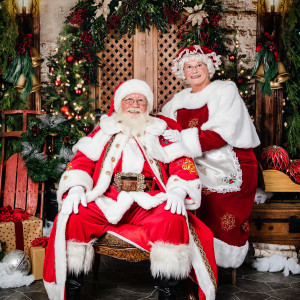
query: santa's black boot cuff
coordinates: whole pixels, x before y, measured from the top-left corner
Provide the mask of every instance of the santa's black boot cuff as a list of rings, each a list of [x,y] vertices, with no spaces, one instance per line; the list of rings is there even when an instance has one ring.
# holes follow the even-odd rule
[[[177,291],[178,281],[174,279],[170,278],[169,279],[162,277],[158,277],[160,278],[154,278],[154,286],[159,292],[158,300],[176,300],[176,295]]]
[[[83,283],[83,273],[82,273],[78,275],[70,274],[67,275],[66,286],[66,300],[80,300],[81,287]]]

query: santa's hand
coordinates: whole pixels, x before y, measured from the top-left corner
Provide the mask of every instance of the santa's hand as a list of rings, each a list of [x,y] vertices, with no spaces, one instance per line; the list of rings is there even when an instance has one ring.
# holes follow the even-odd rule
[[[70,214],[73,212],[76,214],[78,213],[78,208],[80,203],[84,206],[86,207],[87,205],[86,194],[85,196],[84,188],[81,186],[74,186],[69,190],[68,195],[64,200],[63,203],[61,210],[61,213],[69,215]]]
[[[164,130],[163,137],[166,139],[172,142],[180,142],[181,140],[181,135],[179,131],[177,130],[172,130],[170,129],[165,131]]]
[[[186,192],[182,189],[180,188],[176,188],[166,193],[168,198],[167,201],[167,203],[165,207],[165,210],[171,210],[171,213],[175,213],[185,215],[187,214],[184,201],[186,196]]]

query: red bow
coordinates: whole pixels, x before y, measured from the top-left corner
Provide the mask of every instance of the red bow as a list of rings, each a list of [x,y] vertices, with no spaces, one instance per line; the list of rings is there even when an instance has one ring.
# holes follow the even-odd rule
[[[0,210],[0,222],[4,222],[15,221],[20,220],[20,221],[28,219],[31,215],[29,214],[25,211],[19,208],[16,208],[14,211],[11,206],[7,206],[5,207],[1,207]]]
[[[43,237],[41,238],[37,238],[31,242],[31,245],[34,246],[43,246],[41,247],[46,248],[48,243],[49,238],[47,237]]]

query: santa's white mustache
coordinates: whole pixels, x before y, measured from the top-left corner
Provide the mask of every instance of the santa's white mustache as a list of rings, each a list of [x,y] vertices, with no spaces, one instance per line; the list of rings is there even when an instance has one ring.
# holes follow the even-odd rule
[[[141,113],[141,109],[139,108],[129,108],[128,107],[127,112],[134,112]]]

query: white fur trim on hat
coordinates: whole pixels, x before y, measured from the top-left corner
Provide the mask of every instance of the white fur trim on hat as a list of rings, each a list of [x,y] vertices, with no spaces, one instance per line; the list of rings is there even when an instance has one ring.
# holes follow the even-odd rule
[[[125,82],[115,91],[114,98],[114,107],[116,112],[118,112],[120,107],[121,102],[127,95],[135,93],[141,94],[145,96],[148,102],[148,112],[152,111],[153,105],[153,93],[149,85],[144,81],[137,79],[132,79]]]
[[[210,74],[210,78],[212,78],[216,70],[218,70],[222,62],[221,61],[221,56],[216,54],[215,52],[204,54],[200,45],[195,45],[193,46],[195,50],[190,51],[189,47],[185,49],[173,60],[173,64],[172,71],[176,77],[180,79],[185,80],[184,69],[183,71],[184,65],[185,63],[191,60],[195,60],[204,62],[207,66],[209,74]]]

